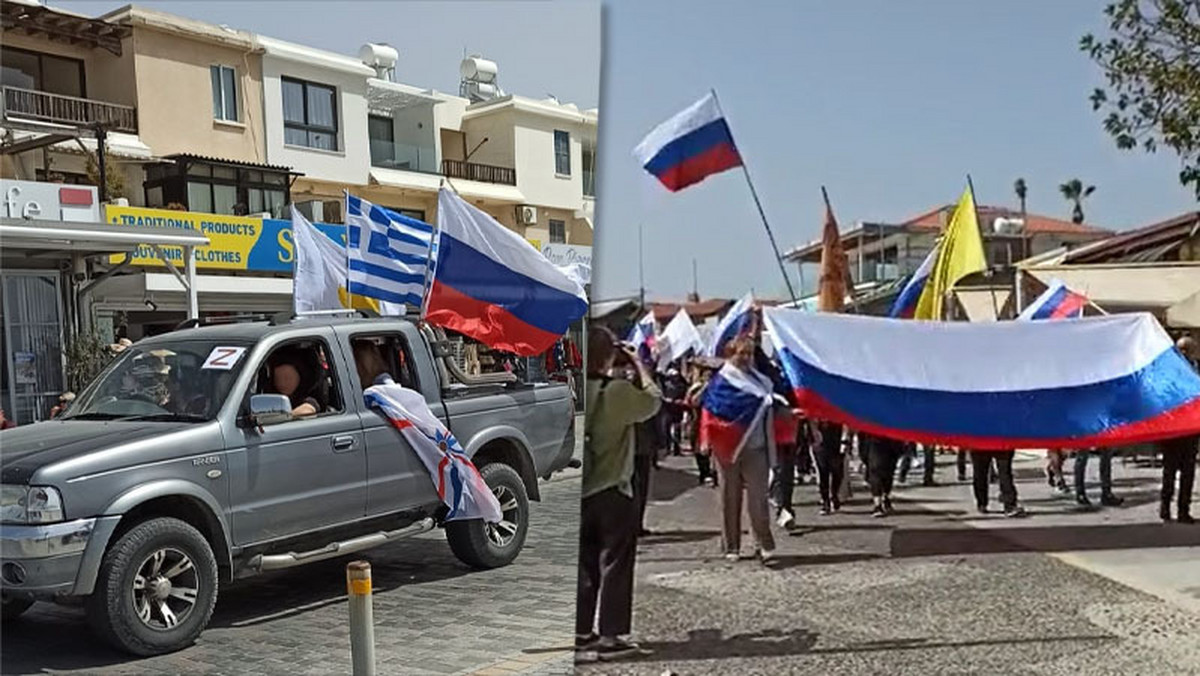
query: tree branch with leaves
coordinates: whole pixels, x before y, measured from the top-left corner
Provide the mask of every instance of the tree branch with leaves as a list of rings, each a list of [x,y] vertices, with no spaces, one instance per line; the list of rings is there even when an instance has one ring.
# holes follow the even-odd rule
[[[1153,154],[1162,146],[1175,150],[1183,164],[1179,176],[1181,183],[1192,187],[1200,200],[1200,0],[1119,0],[1105,7],[1110,33],[1105,40],[1089,33],[1081,38],[1080,47],[1100,67],[1107,82],[1107,88],[1096,88],[1090,97],[1094,110],[1107,112],[1102,125],[1121,149],[1130,150],[1140,148]]]

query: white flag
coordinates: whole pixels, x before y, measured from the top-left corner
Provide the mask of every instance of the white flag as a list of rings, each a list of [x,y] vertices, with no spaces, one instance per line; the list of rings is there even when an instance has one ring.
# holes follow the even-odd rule
[[[668,364],[685,355],[690,348],[699,354],[703,352],[705,345],[703,340],[685,309],[681,308],[659,336],[657,342],[659,349],[659,369],[663,369]]]
[[[291,209],[293,235],[296,247],[295,266],[293,278],[294,289],[293,294],[295,312],[305,312],[343,309],[338,290],[346,284],[347,266],[345,250],[313,226],[293,205]]]

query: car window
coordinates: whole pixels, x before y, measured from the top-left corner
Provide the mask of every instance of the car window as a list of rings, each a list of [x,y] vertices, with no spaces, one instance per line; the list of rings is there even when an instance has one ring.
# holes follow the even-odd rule
[[[415,389],[419,388],[407,342],[401,334],[360,334],[353,337],[351,341],[353,356],[361,387],[370,387],[378,375],[385,373],[391,375],[396,382],[406,388]]]
[[[288,397],[293,409],[293,421],[310,417],[344,412],[344,399],[340,391],[338,378],[328,345],[322,339],[303,339],[282,344],[271,351],[265,360],[261,363],[251,388],[251,394],[282,394]]]

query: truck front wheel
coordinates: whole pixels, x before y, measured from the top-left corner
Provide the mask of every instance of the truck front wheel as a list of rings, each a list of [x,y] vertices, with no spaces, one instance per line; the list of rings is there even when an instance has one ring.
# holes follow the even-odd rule
[[[522,549],[528,529],[529,503],[524,483],[518,473],[506,464],[494,463],[480,468],[481,475],[500,503],[503,520],[497,524],[487,524],[480,519],[446,522],[445,527],[447,539],[453,553],[463,562],[470,566],[483,569],[500,567],[511,563]]]
[[[94,592],[87,600],[88,620],[98,635],[119,649],[140,656],[150,656],[174,651],[190,645],[207,625],[216,602],[218,587],[218,570],[214,554],[202,534],[183,520],[163,517],[151,519],[136,525],[120,537],[105,553]]]

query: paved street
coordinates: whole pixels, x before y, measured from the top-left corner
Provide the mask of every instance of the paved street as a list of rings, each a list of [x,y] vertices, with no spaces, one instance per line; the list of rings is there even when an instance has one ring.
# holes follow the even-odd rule
[[[456,560],[439,529],[418,538],[344,558],[252,578],[222,591],[211,624],[193,647],[168,656],[139,660],[114,652],[91,635],[80,610],[41,603],[0,633],[2,673],[171,674],[191,673],[253,675],[350,673],[350,656],[344,566],[347,561],[362,558],[372,563],[377,664],[379,674],[571,674],[577,543],[579,470],[568,470],[542,484],[543,502],[531,504],[531,529],[524,550],[512,566],[475,573]]]
[[[858,481],[854,500],[839,516],[817,517],[815,486],[798,487],[800,530],[781,538],[778,570],[768,570],[752,560],[730,565],[719,558],[718,496],[711,487],[697,487],[691,458],[670,458],[656,475],[656,494],[649,510],[649,527],[657,532],[640,546],[634,625],[637,639],[654,654],[627,662],[579,665],[579,674],[1040,674],[1200,674],[1200,526],[1161,525],[1156,519],[1158,470],[1115,464],[1117,491],[1127,498],[1126,507],[1083,513],[1071,501],[1053,497],[1040,473],[1043,460],[1031,455],[1018,458],[1018,488],[1031,517],[1017,520],[975,515],[969,485],[953,483],[933,488],[898,487],[897,515],[887,519],[870,519],[865,487]],[[953,482],[952,456],[942,457],[938,480]]]

